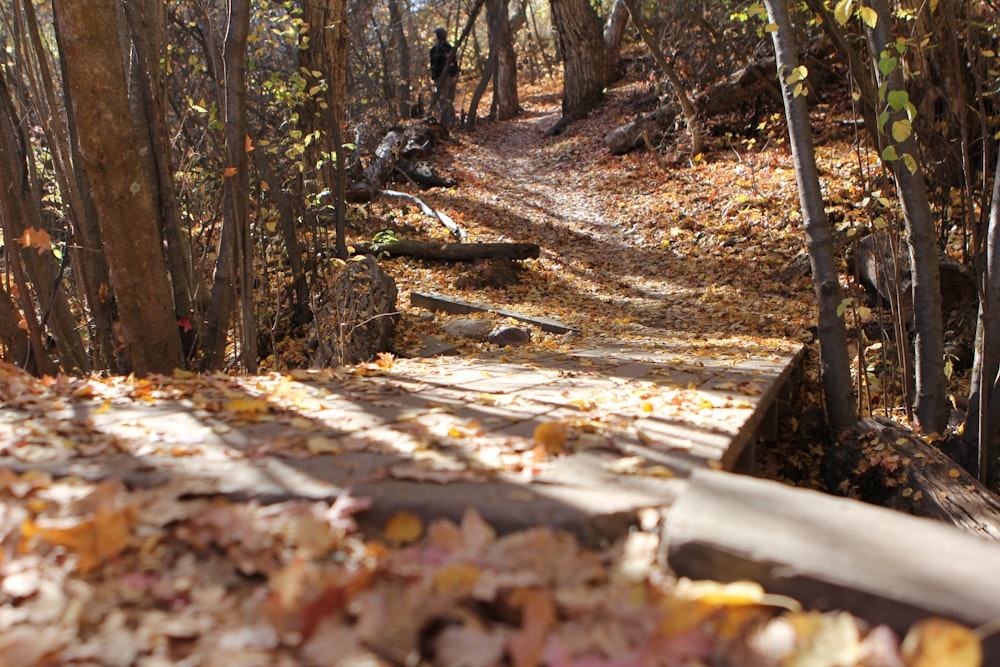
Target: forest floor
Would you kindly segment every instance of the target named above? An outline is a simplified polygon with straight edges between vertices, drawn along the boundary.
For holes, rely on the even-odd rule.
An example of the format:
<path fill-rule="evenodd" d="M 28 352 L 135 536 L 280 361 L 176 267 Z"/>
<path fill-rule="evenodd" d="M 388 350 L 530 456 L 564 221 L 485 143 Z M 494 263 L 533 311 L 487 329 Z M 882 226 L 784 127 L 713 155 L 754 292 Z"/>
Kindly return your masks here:
<path fill-rule="evenodd" d="M 360 532 L 355 517 L 369 506 L 365 498 L 343 493 L 335 499 L 296 499 L 263 505 L 186 482 L 147 487 L 0 466 L 0 665 L 414 665 L 552 667 L 615 665 L 845 666 L 894 667 L 919 664 L 920 655 L 903 660 L 897 636 L 845 614 L 814 614 L 751 584 L 678 581 L 660 566 L 658 533 L 641 529 L 605 550 L 584 549 L 573 537 L 545 526 L 500 535 L 477 513 L 428 523 L 405 511 L 392 516 L 377 537 Z M 773 278 L 802 247 L 795 182 L 779 116 L 771 116 L 750 139 L 722 133 L 704 155 L 608 155 L 600 138 L 630 112 L 630 99 L 643 93 L 642 84 L 615 90 L 595 114 L 552 139 L 541 136 L 559 114 L 554 90 L 524 90 L 522 117 L 507 123 L 482 123 L 474 133 L 456 133 L 432 159 L 440 170 L 458 178 L 459 186 L 420 194 L 463 226 L 472 241 L 530 241 L 542 246 L 541 258 L 527 261 L 517 283 L 501 288 L 459 289 L 455 267 L 399 258 L 383 262 L 399 286 L 404 310 L 395 345 L 401 351 L 420 344 L 424 335 L 440 336 L 447 315 L 430 319 L 406 305 L 410 290 L 435 291 L 564 322 L 582 332 L 569 338 L 534 330 L 529 345 L 502 354 L 527 366 L 539 354 L 614 343 L 654 349 L 666 340 L 699 359 L 786 353 L 811 340 L 813 309 L 808 280 L 783 285 Z M 104 411 L 180 400 L 213 415 L 213 428 L 225 433 L 227 418 L 257 421 L 274 409 L 268 401 L 315 402 L 297 382 L 338 381 L 360 394 L 372 388 L 366 377 L 405 362 L 387 356 L 353 369 L 281 373 L 297 352 L 285 346 L 268 362 L 276 372 L 252 378 L 178 373 L 174 378 L 32 378 L 4 366 L 1 399 L 14 410 L 2 422 L 4 454 L 22 459 L 115 452 L 131 456 L 193 456 L 192 441 L 165 439 L 140 420 L 130 426 L 149 431 L 145 439 L 82 438 Z M 445 231 L 419 215 L 378 203 L 351 216 L 359 242 L 388 227 L 405 237 L 445 239 Z M 831 185 L 830 199 L 849 217 L 861 195 L 849 144 L 824 140 L 817 145 L 822 173 Z M 324 436 L 302 439 L 307 455 L 333 452 L 338 445 Z M 454 341 L 469 364 L 488 351 L 485 343 Z M 266 456 L 289 443 L 275 441 L 242 456 Z M 77 417 L 53 422 L 55 411 L 82 409 Z M 562 436 L 535 434 L 538 444 L 547 447 Z M 784 427 L 791 438 L 802 430 L 794 417 Z M 308 431 L 307 419 L 291 424 Z"/>

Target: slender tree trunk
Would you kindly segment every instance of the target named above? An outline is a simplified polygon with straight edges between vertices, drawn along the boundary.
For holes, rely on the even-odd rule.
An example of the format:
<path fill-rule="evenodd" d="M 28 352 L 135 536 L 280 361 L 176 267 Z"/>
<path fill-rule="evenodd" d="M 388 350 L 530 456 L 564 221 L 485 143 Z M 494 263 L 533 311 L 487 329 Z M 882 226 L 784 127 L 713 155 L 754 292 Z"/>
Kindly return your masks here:
<path fill-rule="evenodd" d="M 852 382 L 844 321 L 837 312 L 843 297 L 833 247 L 830 225 L 824 209 L 822 192 L 816 163 L 806 100 L 796 89 L 797 80 L 793 75 L 799 66 L 794 34 L 785 0 L 764 0 L 770 22 L 778 27 L 771 34 L 776 56 L 778 76 L 784 102 L 804 224 L 815 290 L 819 308 L 819 336 L 822 367 L 822 380 L 830 426 L 837 435 L 853 426 L 857 418 L 852 397 Z"/>
<path fill-rule="evenodd" d="M 702 142 L 695 106 L 670 62 L 646 27 L 644 23 L 634 0 L 621 0 L 631 16 L 633 24 L 654 57 L 654 59 L 667 77 L 683 111 L 692 140 L 692 155 L 701 152 Z"/>
<path fill-rule="evenodd" d="M 996 476 L 997 461 L 1000 456 L 1000 155 L 998 155 L 994 178 L 992 197 L 986 240 L 986 259 L 982 277 L 982 284 L 978 317 L 973 370 L 970 385 L 969 409 L 963 433 L 967 439 L 979 443 L 979 480 L 992 486 Z"/>
<path fill-rule="evenodd" d="M 344 144 L 343 129 L 346 121 L 348 41 L 347 0 L 333 0 L 330 5 L 331 19 L 328 51 L 331 84 L 328 95 L 331 118 L 332 135 L 336 157 L 335 164 L 334 195 L 336 242 L 336 251 L 339 258 L 346 259 L 348 255 L 346 240 L 346 161 L 344 153 Z"/>
<path fill-rule="evenodd" d="M 127 358 L 134 372 L 142 374 L 153 372 L 170 373 L 184 362 L 170 283 L 159 240 L 159 213 L 154 196 L 155 184 L 142 181 L 142 172 L 134 169 L 141 159 L 127 95 L 127 81 L 114 24 L 106 19 L 114 14 L 114 0 L 56 0 L 53 4 L 61 51 L 64 55 L 82 161 L 90 179 L 117 299 Z"/>
<path fill-rule="evenodd" d="M 245 66 L 246 46 L 249 29 L 249 0 L 229 0 L 227 30 L 223 55 L 224 67 L 226 159 L 223 176 L 223 224 L 206 332 L 205 352 L 207 365 L 211 368 L 219 368 L 225 358 L 229 326 L 235 306 L 240 314 L 240 358 L 247 372 L 255 372 L 257 364 L 256 321 L 253 306 L 253 258 L 249 219 L 249 183 L 248 156 L 249 144 L 246 102 L 246 75 Z"/>
<path fill-rule="evenodd" d="M 74 170 L 73 164 L 79 160 L 75 155 L 75 143 L 72 139 L 72 122 L 67 123 L 60 111 L 60 107 L 65 106 L 71 120 L 71 105 L 59 102 L 33 3 L 19 3 L 24 10 L 16 15 L 25 19 L 24 31 L 29 37 L 32 53 L 30 58 L 26 53 L 21 61 L 25 63 L 33 62 L 38 70 L 39 89 L 34 92 L 51 152 L 55 174 L 66 209 L 71 231 L 70 256 L 90 313 L 90 353 L 94 368 L 120 370 L 112 342 L 113 307 L 109 270 L 103 250 L 103 244 L 85 170 Z M 64 93 L 64 100 L 70 96 Z"/>
<path fill-rule="evenodd" d="M 497 111 L 496 116 L 497 120 L 508 120 L 518 116 L 519 110 L 517 87 L 517 75 L 516 56 L 513 45 L 513 39 L 508 18 L 508 0 L 487 0 L 487 18 L 490 40 L 490 58 L 495 60 L 495 76 L 494 95 Z"/>
<path fill-rule="evenodd" d="M 400 9 L 399 0 L 388 0 L 388 6 L 391 25 L 392 40 L 395 44 L 398 54 L 398 77 L 396 91 L 398 113 L 401 119 L 410 118 L 411 88 L 411 75 L 409 46 L 405 30 L 404 22 Z"/>
<path fill-rule="evenodd" d="M 490 82 L 494 79 L 496 57 L 492 52 L 486 62 L 479 81 L 470 99 L 467 117 L 466 118 L 465 127 L 468 131 L 474 129 L 477 120 L 478 108 L 480 102 Z"/>
<path fill-rule="evenodd" d="M 910 125 L 904 110 L 884 100 L 885 121 L 878 129 L 876 139 L 880 150 L 895 179 L 907 232 L 911 264 L 915 343 L 915 413 L 924 433 L 943 433 L 947 425 L 948 415 L 944 368 L 942 311 L 939 269 L 940 263 L 935 224 L 929 205 L 923 173 L 917 160 L 919 153 L 914 134 L 907 132 L 903 138 L 889 136 L 888 132 L 896 132 L 903 122 Z M 868 4 L 878 15 L 876 25 L 868 30 L 869 47 L 877 72 L 884 53 L 887 58 L 896 55 L 889 37 L 890 11 L 884 0 L 868 0 Z M 905 93 L 902 69 L 898 65 L 883 74 L 882 89 L 888 101 L 893 93 Z"/>
<path fill-rule="evenodd" d="M 624 0 L 615 0 L 610 11 L 604 26 L 604 41 L 610 52 L 616 68 L 620 53 L 620 47 L 630 16 L 630 12 Z M 610 73 L 613 81 L 617 74 L 613 69 Z"/>

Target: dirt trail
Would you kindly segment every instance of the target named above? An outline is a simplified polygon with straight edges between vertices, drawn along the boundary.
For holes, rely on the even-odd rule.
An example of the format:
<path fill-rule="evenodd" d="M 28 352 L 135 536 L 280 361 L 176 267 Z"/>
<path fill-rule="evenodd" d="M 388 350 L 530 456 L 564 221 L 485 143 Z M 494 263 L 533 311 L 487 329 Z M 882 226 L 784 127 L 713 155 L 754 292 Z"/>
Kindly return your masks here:
<path fill-rule="evenodd" d="M 803 299 L 789 298 L 783 286 L 766 285 L 766 276 L 780 265 L 782 246 L 792 255 L 802 243 L 787 221 L 789 208 L 774 204 L 795 194 L 783 173 L 778 180 L 764 181 L 731 154 L 718 153 L 712 162 L 689 165 L 682 159 L 678 168 L 667 173 L 656 158 L 645 152 L 619 157 L 609 155 L 602 138 L 629 113 L 623 102 L 628 93 L 619 89 L 587 119 L 573 124 L 561 135 L 546 138 L 543 132 L 558 120 L 560 111 L 556 95 L 522 96 L 523 115 L 509 122 L 481 122 L 473 133 L 457 132 L 441 167 L 459 178 L 459 187 L 433 199 L 451 213 L 456 210 L 472 241 L 533 241 L 542 247 L 542 258 L 531 265 L 523 285 L 470 298 L 502 299 L 505 306 L 556 318 L 585 329 L 585 334 L 608 338 L 697 339 L 712 349 L 733 343 L 732 337 L 797 338 L 811 317 L 807 290 Z M 767 159 L 791 161 L 779 152 Z"/>

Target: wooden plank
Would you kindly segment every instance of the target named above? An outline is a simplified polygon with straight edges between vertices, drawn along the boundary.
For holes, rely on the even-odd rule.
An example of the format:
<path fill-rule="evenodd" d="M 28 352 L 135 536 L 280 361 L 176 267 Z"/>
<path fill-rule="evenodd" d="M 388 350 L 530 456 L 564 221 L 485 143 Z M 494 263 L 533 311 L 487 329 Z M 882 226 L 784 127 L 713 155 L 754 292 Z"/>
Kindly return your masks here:
<path fill-rule="evenodd" d="M 539 327 L 543 331 L 559 334 L 574 333 L 580 333 L 579 329 L 573 328 L 551 319 L 531 316 L 521 313 L 484 304 L 457 299 L 434 293 L 411 292 L 410 302 L 412 306 L 425 308 L 429 310 L 454 314 L 465 314 L 473 312 L 488 312 L 507 317 Z"/>
<path fill-rule="evenodd" d="M 755 410 L 735 434 L 721 461 L 724 470 L 746 473 L 752 473 L 755 459 L 754 445 L 761 431 L 767 427 L 764 423 L 772 409 L 777 410 L 776 402 L 782 393 L 786 392 L 796 373 L 800 372 L 805 352 L 805 346 L 800 346 L 781 371 L 770 383 L 763 394 L 757 398 Z"/>
<path fill-rule="evenodd" d="M 353 254 L 370 254 L 378 256 L 385 255 L 393 257 L 400 256 L 410 256 L 419 258 L 455 261 L 466 261 L 504 257 L 517 260 L 538 257 L 540 250 L 538 244 L 526 243 L 442 243 L 400 239 L 392 241 L 377 243 L 361 243 L 353 244 Z"/>
<path fill-rule="evenodd" d="M 665 529 L 669 564 L 678 576 L 725 581 L 747 579 L 759 582 L 770 592 L 791 596 L 811 608 L 846 610 L 873 623 L 885 623 L 902 634 L 917 620 L 933 615 L 951 618 L 974 627 L 1000 618 L 1000 579 L 993 575 L 1000 570 L 1000 544 L 976 538 L 942 523 L 778 483 L 737 475 L 703 470 L 693 473 L 688 487 L 669 511 Z M 989 657 L 1000 658 L 1000 637 L 993 636 L 984 643 Z M 997 664 L 988 657 L 985 664 Z"/>

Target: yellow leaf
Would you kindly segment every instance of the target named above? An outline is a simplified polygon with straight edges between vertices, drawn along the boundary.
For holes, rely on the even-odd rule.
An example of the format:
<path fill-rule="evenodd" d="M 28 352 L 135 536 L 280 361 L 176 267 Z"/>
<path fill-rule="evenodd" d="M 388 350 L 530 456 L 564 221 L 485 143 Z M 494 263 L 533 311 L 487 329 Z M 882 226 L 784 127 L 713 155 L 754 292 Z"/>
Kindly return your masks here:
<path fill-rule="evenodd" d="M 424 529 L 423 521 L 417 516 L 409 512 L 401 511 L 392 516 L 387 522 L 385 526 L 384 533 L 385 537 L 392 542 L 399 544 L 406 544 L 414 542 L 422 536 Z"/>
<path fill-rule="evenodd" d="M 950 469 L 948 473 L 949 477 L 954 478 L 958 478 L 961 474 L 959 470 L 957 469 Z"/>
<path fill-rule="evenodd" d="M 901 645 L 901 651 L 907 667 L 981 667 L 983 658 L 981 644 L 979 639 L 971 629 L 946 619 L 938 618 L 929 618 L 912 626 Z"/>
<path fill-rule="evenodd" d="M 562 452 L 568 439 L 568 433 L 565 425 L 560 421 L 542 423 L 535 427 L 533 436 L 535 441 L 544 448 L 547 452 L 552 453 Z"/>
<path fill-rule="evenodd" d="M 128 511 L 109 507 L 99 507 L 96 511 L 93 519 L 70 518 L 66 519 L 55 519 L 40 523 L 25 521 L 21 528 L 23 535 L 28 538 L 35 536 L 50 544 L 63 547 L 78 556 L 77 568 L 81 572 L 88 572 L 94 570 L 107 560 L 119 554 L 127 547 L 131 534 L 131 516 Z"/>
<path fill-rule="evenodd" d="M 241 398 L 228 401 L 225 405 L 226 409 L 235 412 L 249 414 L 262 414 L 268 411 L 269 405 L 266 400 Z"/>
<path fill-rule="evenodd" d="M 342 452 L 341 444 L 338 440 L 324 436 L 313 436 L 306 439 L 306 445 L 311 454 L 337 454 Z"/>
<path fill-rule="evenodd" d="M 435 572 L 433 578 L 434 586 L 437 591 L 443 593 L 462 593 L 470 591 L 482 575 L 482 570 L 470 564 L 458 563 L 444 566 Z"/>
<path fill-rule="evenodd" d="M 859 8 L 858 12 L 862 20 L 869 28 L 873 28 L 877 25 L 878 15 L 876 11 L 870 7 L 863 6 Z"/>
<path fill-rule="evenodd" d="M 840 0 L 834 8 L 834 12 L 835 20 L 841 25 L 845 25 L 849 19 L 854 9 L 854 0 Z"/>
<path fill-rule="evenodd" d="M 728 583 L 723 583 L 707 580 L 691 580 L 682 578 L 676 584 L 675 595 L 681 598 L 698 601 L 704 604 L 719 606 L 740 606 L 765 604 L 768 597 L 760 584 L 750 581 L 739 581 Z"/>
<path fill-rule="evenodd" d="M 901 119 L 892 123 L 891 132 L 894 141 L 901 142 L 907 139 L 912 134 L 912 127 L 911 122 L 907 119 Z"/>

